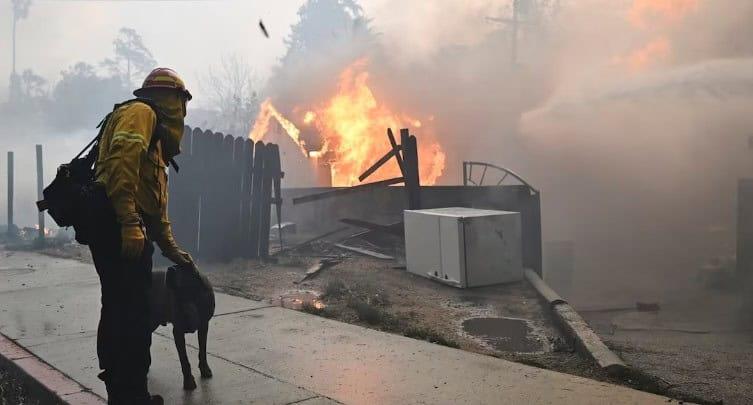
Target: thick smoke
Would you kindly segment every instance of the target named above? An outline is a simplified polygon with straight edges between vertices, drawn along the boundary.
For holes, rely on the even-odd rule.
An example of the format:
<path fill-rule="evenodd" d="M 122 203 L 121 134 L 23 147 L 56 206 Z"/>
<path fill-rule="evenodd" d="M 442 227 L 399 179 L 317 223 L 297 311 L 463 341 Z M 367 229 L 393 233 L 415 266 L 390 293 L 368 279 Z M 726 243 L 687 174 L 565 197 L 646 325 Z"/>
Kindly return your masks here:
<path fill-rule="evenodd" d="M 559 63 L 565 67 L 554 92 L 537 107 L 521 115 L 519 134 L 529 158 L 538 162 L 529 172 L 545 191 L 543 201 L 547 238 L 574 240 L 582 295 L 579 301 L 587 303 L 585 292 L 606 281 L 617 281 L 619 291 L 601 290 L 604 295 L 628 300 L 638 298 L 666 298 L 693 284 L 700 267 L 712 257 L 735 255 L 736 187 L 738 178 L 751 176 L 751 153 L 748 144 L 753 124 L 753 50 L 744 38 L 750 38 L 753 5 L 729 1 L 699 1 L 682 15 L 647 14 L 647 28 L 616 20 L 604 27 L 604 33 L 615 42 L 608 43 L 579 29 L 566 30 L 568 40 L 587 50 L 588 55 L 571 55 L 570 49 L 559 55 Z M 640 55 L 634 50 L 657 39 L 666 42 L 665 51 Z M 628 50 L 614 50 L 613 43 L 626 44 Z M 636 64 L 625 59 L 641 56 Z"/>
<path fill-rule="evenodd" d="M 753 3 L 728 0 L 582 0 L 521 2 L 516 61 L 511 63 L 511 1 L 435 2 L 418 5 L 390 0 L 364 2 L 363 18 L 370 21 L 370 40 L 339 44 L 335 53 L 308 56 L 304 63 L 281 66 L 284 72 L 306 72 L 296 80 L 272 80 L 268 95 L 280 94 L 280 108 L 290 111 L 302 101 L 290 95 L 303 94 L 309 99 L 330 96 L 336 74 L 354 58 L 368 56 L 372 82 L 377 98 L 414 114 L 432 116 L 448 160 L 441 183 L 458 184 L 463 160 L 481 160 L 507 166 L 521 174 L 542 190 L 544 240 L 573 240 L 576 253 L 576 281 L 585 293 L 609 279 L 620 291 L 602 290 L 601 296 L 583 294 L 573 297 L 576 302 L 597 305 L 587 299 L 610 297 L 614 300 L 659 299 L 693 283 L 699 268 L 711 257 L 734 255 L 736 179 L 750 175 L 753 167 L 747 139 L 753 132 L 753 47 Z M 292 77 L 278 72 L 278 79 Z"/>

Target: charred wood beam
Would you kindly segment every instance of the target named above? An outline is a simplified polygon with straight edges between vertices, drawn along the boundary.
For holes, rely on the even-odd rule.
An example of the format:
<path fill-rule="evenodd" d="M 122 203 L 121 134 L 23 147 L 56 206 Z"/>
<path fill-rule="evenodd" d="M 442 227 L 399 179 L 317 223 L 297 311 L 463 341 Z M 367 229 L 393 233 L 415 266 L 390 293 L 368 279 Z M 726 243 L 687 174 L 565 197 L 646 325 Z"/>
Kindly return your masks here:
<path fill-rule="evenodd" d="M 321 193 L 295 198 L 292 200 L 294 205 L 336 197 L 349 194 L 392 185 L 405 182 L 402 177 L 400 178 L 395 178 L 369 183 L 354 186 L 347 188 L 338 189 Z"/>
<path fill-rule="evenodd" d="M 353 226 L 370 230 L 376 232 L 386 233 L 399 236 L 404 236 L 404 226 L 403 222 L 399 222 L 386 225 L 379 224 L 367 221 L 357 219 L 344 218 L 339 221 L 341 222 Z"/>
<path fill-rule="evenodd" d="M 388 152 L 381 158 L 364 172 L 364 173 L 359 176 L 359 181 L 363 181 L 372 174 L 383 165 L 389 161 L 393 156 L 399 157 L 400 151 L 402 150 L 402 146 L 396 144 L 393 149 Z"/>
<path fill-rule="evenodd" d="M 420 194 L 420 182 L 418 158 L 417 147 L 417 141 L 415 137 L 410 135 L 408 129 L 406 128 L 400 130 L 403 160 L 405 169 L 405 180 L 408 209 L 421 209 Z"/>
<path fill-rule="evenodd" d="M 394 257 L 369 250 L 352 246 L 341 244 L 335 244 L 335 246 L 345 250 L 351 251 L 357 253 L 375 258 L 383 260 L 393 260 Z"/>
<path fill-rule="evenodd" d="M 314 237 L 302 242 L 295 245 L 286 247 L 274 253 L 273 255 L 278 255 L 288 251 L 292 251 L 309 245 L 312 243 L 325 238 L 346 230 L 351 228 L 347 227 L 341 227 L 336 229 Z"/>
<path fill-rule="evenodd" d="M 305 281 L 314 277 L 319 274 L 323 270 L 338 264 L 342 261 L 337 258 L 324 258 L 319 260 L 313 265 L 308 268 L 303 278 L 298 283 Z"/>
<path fill-rule="evenodd" d="M 387 132 L 390 143 L 393 150 L 395 150 L 400 147 L 402 152 L 402 145 L 398 145 L 396 141 L 393 133 L 391 128 L 388 128 Z M 404 162 L 402 157 L 400 153 L 396 153 L 395 157 L 399 166 L 402 175 L 405 179 L 406 173 Z"/>
<path fill-rule="evenodd" d="M 411 156 L 411 162 L 413 166 L 411 170 L 411 187 L 409 190 L 411 197 L 411 204 L 414 209 L 422 209 L 420 190 L 421 190 L 420 177 L 420 170 L 418 153 L 417 140 L 415 136 L 410 136 L 409 143 L 407 149 Z"/>

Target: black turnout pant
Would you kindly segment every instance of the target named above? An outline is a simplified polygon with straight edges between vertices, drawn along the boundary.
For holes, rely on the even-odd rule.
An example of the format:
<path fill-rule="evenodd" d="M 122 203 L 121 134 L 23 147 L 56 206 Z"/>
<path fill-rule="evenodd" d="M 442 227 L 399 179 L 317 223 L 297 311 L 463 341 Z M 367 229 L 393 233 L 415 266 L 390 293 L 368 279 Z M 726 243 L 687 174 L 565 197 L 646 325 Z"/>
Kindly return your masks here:
<path fill-rule="evenodd" d="M 101 285 L 101 302 L 102 306 L 97 338 L 97 351 L 100 367 L 103 371 L 99 376 L 106 384 L 109 404 L 146 404 L 150 400 L 147 385 L 147 376 L 151 361 L 150 353 L 151 337 L 149 291 L 151 285 L 152 257 L 154 250 L 152 243 L 147 240 L 141 257 L 136 260 L 126 260 L 121 257 L 121 247 L 120 226 L 112 217 L 97 224 L 94 238 L 89 245 Z"/>

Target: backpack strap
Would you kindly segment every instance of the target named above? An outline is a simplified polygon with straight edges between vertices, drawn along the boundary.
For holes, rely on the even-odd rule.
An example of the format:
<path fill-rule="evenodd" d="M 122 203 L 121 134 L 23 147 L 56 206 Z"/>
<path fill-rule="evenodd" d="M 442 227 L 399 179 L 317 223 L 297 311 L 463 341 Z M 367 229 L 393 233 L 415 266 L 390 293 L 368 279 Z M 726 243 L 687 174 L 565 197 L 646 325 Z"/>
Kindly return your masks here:
<path fill-rule="evenodd" d="M 156 143 L 161 140 L 163 135 L 161 125 L 164 114 L 158 106 L 150 99 L 138 97 L 114 105 L 113 110 L 104 117 L 97 126 L 99 131 L 96 137 L 90 141 L 78 155 L 73 160 L 77 159 L 91 147 L 91 149 L 85 158 L 88 162 L 90 167 L 94 164 L 98 153 L 99 144 L 105 128 L 113 112 L 119 108 L 134 102 L 141 102 L 150 107 L 155 114 L 156 118 L 155 127 L 147 149 L 147 153 L 151 152 L 156 147 Z M 177 173 L 179 171 L 179 167 L 173 158 L 166 163 L 172 166 Z"/>
<path fill-rule="evenodd" d="M 128 101 L 123 104 L 137 101 L 141 102 L 147 105 L 155 112 L 156 118 L 155 129 L 152 135 L 149 146 L 147 152 L 149 152 L 155 147 L 157 142 L 161 140 L 163 136 L 163 129 L 161 126 L 162 119 L 164 116 L 164 114 L 160 108 L 151 100 L 147 98 L 143 98 L 139 97 Z M 172 157 L 167 163 L 168 166 L 171 166 L 175 169 L 176 173 L 179 172 L 179 166 Z"/>

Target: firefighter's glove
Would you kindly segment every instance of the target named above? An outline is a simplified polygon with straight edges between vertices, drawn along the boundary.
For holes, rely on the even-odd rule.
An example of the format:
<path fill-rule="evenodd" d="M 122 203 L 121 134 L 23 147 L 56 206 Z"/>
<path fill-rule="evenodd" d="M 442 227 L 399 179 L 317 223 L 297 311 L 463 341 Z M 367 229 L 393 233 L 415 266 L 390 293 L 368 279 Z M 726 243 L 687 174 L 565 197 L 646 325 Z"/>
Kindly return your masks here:
<path fill-rule="evenodd" d="M 163 255 L 171 261 L 176 264 L 183 266 L 193 266 L 193 260 L 190 254 L 179 249 L 169 249 L 167 250 L 163 250 Z"/>
<path fill-rule="evenodd" d="M 130 260 L 136 260 L 140 258 L 144 249 L 145 237 L 141 226 L 138 222 L 134 224 L 121 224 L 121 254 L 123 258 Z"/>
<path fill-rule="evenodd" d="M 192 257 L 186 252 L 179 248 L 179 247 L 175 241 L 170 229 L 166 227 L 160 234 L 156 241 L 163 255 L 164 256 L 177 265 L 188 265 L 193 263 Z"/>

